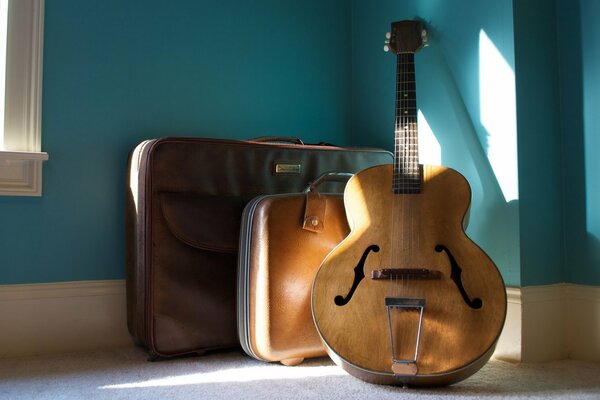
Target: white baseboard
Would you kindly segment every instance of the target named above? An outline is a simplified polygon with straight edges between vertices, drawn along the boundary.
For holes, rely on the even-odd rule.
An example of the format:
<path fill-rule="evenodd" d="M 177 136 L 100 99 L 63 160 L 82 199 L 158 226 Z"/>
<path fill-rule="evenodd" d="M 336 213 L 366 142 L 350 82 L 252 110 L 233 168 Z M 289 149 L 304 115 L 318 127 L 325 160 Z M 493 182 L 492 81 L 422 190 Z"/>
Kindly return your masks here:
<path fill-rule="evenodd" d="M 567 314 L 565 320 L 567 327 L 566 337 L 569 345 L 569 358 L 573 359 L 600 362 L 600 287 L 595 287 L 579 285 L 568 285 L 566 289 L 567 301 Z"/>
<path fill-rule="evenodd" d="M 128 345 L 132 342 L 127 330 L 126 316 L 125 283 L 122 279 L 114 281 L 91 281 L 41 284 L 5 285 L 0 286 L 0 357 L 26 356 L 44 354 L 93 350 Z"/>
<path fill-rule="evenodd" d="M 0 357 L 23 356 L 91 350 L 131 345 L 132 341 L 127 330 L 125 280 L 116 280 L 17 285 L 0 285 Z M 494 354 L 495 358 L 518 362 L 538 362 L 568 358 L 600 362 L 600 287 L 566 284 L 517 288 L 507 287 L 508 303 L 506 323 Z"/>
<path fill-rule="evenodd" d="M 507 314 L 503 330 L 497 344 L 493 357 L 504 360 L 515 362 L 519 362 L 521 358 L 522 341 L 521 337 L 522 325 L 522 314 L 521 309 L 522 301 L 520 288 L 507 287 Z"/>
<path fill-rule="evenodd" d="M 596 362 L 600 361 L 600 287 L 569 284 L 507 288 L 508 300 L 507 319 L 494 356 L 500 359 L 519 362 L 541 362 L 568 358 Z"/>

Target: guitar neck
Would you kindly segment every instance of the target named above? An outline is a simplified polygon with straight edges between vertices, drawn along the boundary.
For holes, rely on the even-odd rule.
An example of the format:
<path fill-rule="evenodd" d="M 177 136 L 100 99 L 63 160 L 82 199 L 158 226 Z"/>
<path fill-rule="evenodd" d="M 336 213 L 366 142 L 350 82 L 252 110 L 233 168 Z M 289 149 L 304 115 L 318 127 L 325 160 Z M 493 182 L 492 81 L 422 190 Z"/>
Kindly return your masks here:
<path fill-rule="evenodd" d="M 419 165 L 418 150 L 417 108 L 414 59 L 414 53 L 397 53 L 396 87 L 395 128 L 394 169 L 393 193 L 419 193 L 421 186 L 421 169 Z"/>

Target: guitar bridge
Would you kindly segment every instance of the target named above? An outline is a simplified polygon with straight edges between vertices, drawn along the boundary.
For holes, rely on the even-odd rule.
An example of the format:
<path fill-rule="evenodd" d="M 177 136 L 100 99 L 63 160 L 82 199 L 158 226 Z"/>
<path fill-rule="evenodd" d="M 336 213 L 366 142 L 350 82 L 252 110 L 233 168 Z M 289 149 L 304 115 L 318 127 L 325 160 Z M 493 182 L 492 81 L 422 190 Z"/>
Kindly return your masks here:
<path fill-rule="evenodd" d="M 423 313 L 426 302 L 424 298 L 401 298 L 385 297 L 385 304 L 387 311 L 392 357 L 392 363 L 391 367 L 392 371 L 395 375 L 406 376 L 412 376 L 416 375 L 418 371 L 417 364 L 418 355 Z"/>

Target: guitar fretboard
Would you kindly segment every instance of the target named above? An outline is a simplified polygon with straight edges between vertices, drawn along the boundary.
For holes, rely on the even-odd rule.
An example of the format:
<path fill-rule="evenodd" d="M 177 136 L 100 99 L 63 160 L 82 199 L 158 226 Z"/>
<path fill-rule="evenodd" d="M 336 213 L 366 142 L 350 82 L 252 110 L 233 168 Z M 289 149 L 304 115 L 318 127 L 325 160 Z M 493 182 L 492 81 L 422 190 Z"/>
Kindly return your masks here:
<path fill-rule="evenodd" d="M 419 165 L 418 150 L 417 114 L 414 53 L 397 53 L 396 89 L 395 134 L 393 188 L 394 193 L 400 194 L 407 193 L 419 193 L 421 188 L 421 179 L 422 173 Z"/>

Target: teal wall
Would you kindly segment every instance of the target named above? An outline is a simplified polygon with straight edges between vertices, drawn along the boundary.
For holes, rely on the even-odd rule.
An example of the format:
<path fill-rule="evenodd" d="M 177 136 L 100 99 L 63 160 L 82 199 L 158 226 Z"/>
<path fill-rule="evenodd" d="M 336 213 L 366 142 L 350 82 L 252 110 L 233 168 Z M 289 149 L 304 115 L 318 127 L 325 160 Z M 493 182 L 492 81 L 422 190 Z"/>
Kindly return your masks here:
<path fill-rule="evenodd" d="M 565 242 L 566 255 L 564 276 L 566 280 L 583 284 L 600 284 L 600 183 L 597 178 L 600 172 L 600 159 L 597 152 L 600 147 L 600 79 L 600 27 L 597 22 L 600 15 L 600 3 L 594 0 L 559 0 L 559 43 L 561 55 L 561 83 L 563 119 L 562 123 L 564 156 Z"/>
<path fill-rule="evenodd" d="M 583 156 L 585 160 L 585 209 L 570 209 L 577 214 L 585 210 L 586 232 L 586 240 L 570 246 L 573 250 L 568 254 L 573 257 L 573 268 L 569 268 L 570 258 L 567 264 L 569 279 L 583 283 L 600 284 L 600 179 L 600 158 L 598 154 L 600 147 L 600 87 L 600 27 L 598 23 L 600 16 L 600 2 L 593 0 L 581 0 L 581 11 L 583 70 L 583 79 L 584 151 Z M 577 257 L 582 257 L 578 261 Z"/>
<path fill-rule="evenodd" d="M 515 43 L 519 140 L 519 177 L 521 188 L 521 269 L 522 285 L 538 285 L 566 282 L 600 286 L 600 183 L 597 178 L 600 171 L 600 161 L 596 153 L 600 146 L 600 118 L 597 111 L 600 106 L 600 28 L 597 23 L 600 13 L 600 4 L 594 0 L 559 0 L 552 2 L 541 0 L 515 0 Z"/>
<path fill-rule="evenodd" d="M 451 1 L 429 0 L 416 0 L 399 2 L 391 0 L 378 1 L 376 6 L 369 0 L 354 0 L 352 24 L 353 37 L 352 58 L 352 99 L 353 143 L 359 143 L 368 137 L 377 146 L 393 149 L 394 89 L 396 61 L 394 55 L 383 52 L 384 35 L 394 21 L 419 17 L 429 25 L 430 46 L 418 52 L 415 59 L 417 78 L 418 106 L 441 148 L 441 163 L 462 173 L 472 185 L 472 200 L 468 235 L 490 255 L 501 271 L 507 284 L 520 285 L 519 198 L 505 199 L 495 171 L 490 161 L 492 134 L 484 124 L 481 107 L 482 90 L 479 78 L 482 60 L 480 38 L 482 29 L 495 46 L 510 72 L 514 67 L 514 59 L 512 22 L 513 18 L 511 0 L 484 2 L 475 0 Z M 507 154 L 504 166 L 517 170 L 516 154 Z M 502 117 L 506 109 L 499 107 L 494 118 Z M 514 106 L 505 118 L 512 118 L 514 127 Z M 425 122 L 420 119 L 420 131 Z"/>
<path fill-rule="evenodd" d="M 51 154 L 44 166 L 44 196 L 40 198 L 0 197 L 0 284 L 124 278 L 124 179 L 128 152 L 145 138 L 172 135 L 244 138 L 267 134 L 295 135 L 308 140 L 392 148 L 395 57 L 382 51 L 384 36 L 392 21 L 422 17 L 430 27 L 430 46 L 416 55 L 418 105 L 422 112 L 421 131 L 426 123 L 440 146 L 442 163 L 463 173 L 472 185 L 473 196 L 468 234 L 495 260 L 508 285 L 525 286 L 569 282 L 600 286 L 600 158 L 595 153 L 600 146 L 600 26 L 600 4 L 594 0 L 451 0 L 351 0 L 309 0 L 301 2 L 276 0 L 176 0 L 169 2 L 154 0 L 54 0 L 46 2 L 43 103 L 43 149 Z M 492 119 L 508 120 L 507 136 L 514 122 L 519 159 L 510 148 L 500 153 L 509 169 L 518 170 L 518 194 L 507 197 L 494 146 L 502 138 L 485 120 L 481 38 L 483 31 L 515 77 L 515 94 L 512 99 L 496 100 L 498 110 Z"/>
<path fill-rule="evenodd" d="M 193 0 L 54 0 L 46 2 L 45 26 L 42 148 L 51 156 L 44 166 L 43 198 L 1 197 L 0 205 L 0 284 L 7 284 L 124 278 L 124 181 L 128 152 L 144 138 L 171 135 L 188 135 L 229 138 L 247 138 L 268 134 L 296 135 L 310 141 L 325 141 L 344 144 L 350 129 L 350 4 L 344 0 L 281 1 Z"/>
<path fill-rule="evenodd" d="M 516 61 L 517 107 L 519 162 L 521 262 L 521 277 L 523 285 L 549 284 L 563 281 L 564 248 L 563 207 L 562 200 L 563 180 L 562 138 L 559 81 L 557 23 L 556 4 L 545 0 L 514 0 L 515 57 Z"/>

